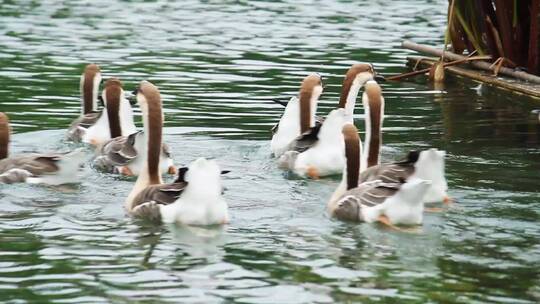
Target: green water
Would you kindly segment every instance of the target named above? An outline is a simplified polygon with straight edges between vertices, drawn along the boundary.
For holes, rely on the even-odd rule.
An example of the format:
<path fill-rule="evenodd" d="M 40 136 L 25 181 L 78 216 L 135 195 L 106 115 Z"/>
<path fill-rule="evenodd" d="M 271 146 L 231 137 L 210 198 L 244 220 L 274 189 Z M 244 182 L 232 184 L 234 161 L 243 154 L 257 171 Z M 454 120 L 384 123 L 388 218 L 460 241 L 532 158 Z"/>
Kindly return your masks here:
<path fill-rule="evenodd" d="M 121 206 L 134 181 L 97 173 L 86 166 L 80 185 L 56 188 L 21 185 L 0 185 L 0 303 L 14 303 L 357 303 L 535 303 L 540 301 L 540 123 L 529 113 L 539 102 L 461 79 L 451 79 L 442 90 L 421 81 L 382 84 L 386 102 L 383 159 L 392 161 L 410 149 L 435 147 L 449 151 L 446 169 L 451 195 L 459 202 L 444 213 L 426 214 L 423 226 L 414 233 L 392 231 L 377 225 L 340 223 L 329 219 L 323 209 L 338 180 L 305 181 L 297 179 L 277 169 L 269 151 L 269 129 L 278 119 L 283 108 L 270 102 L 270 98 L 286 98 L 296 93 L 302 77 L 313 70 L 322 74 L 326 85 L 319 111 L 323 115 L 336 105 L 343 73 L 355 61 L 370 61 L 382 75 L 402 73 L 408 51 L 399 48 L 402 39 L 441 45 L 447 1 L 412 0 L 394 1 L 283 1 L 0 1 L 0 111 L 8 112 L 14 128 L 12 152 L 62 150 L 73 146 L 63 141 L 65 127 L 79 114 L 78 81 L 85 63 L 100 63 L 104 76 L 119 76 L 129 90 L 144 78 L 156 83 L 162 92 L 166 117 L 165 140 L 171 145 L 176 163 L 185 164 L 199 156 L 214 157 L 230 173 L 224 177 L 225 196 L 230 206 L 231 224 L 221 230 L 167 226 L 146 226 L 127 218 Z M 363 130 L 363 112 L 359 104 L 355 122 Z"/>

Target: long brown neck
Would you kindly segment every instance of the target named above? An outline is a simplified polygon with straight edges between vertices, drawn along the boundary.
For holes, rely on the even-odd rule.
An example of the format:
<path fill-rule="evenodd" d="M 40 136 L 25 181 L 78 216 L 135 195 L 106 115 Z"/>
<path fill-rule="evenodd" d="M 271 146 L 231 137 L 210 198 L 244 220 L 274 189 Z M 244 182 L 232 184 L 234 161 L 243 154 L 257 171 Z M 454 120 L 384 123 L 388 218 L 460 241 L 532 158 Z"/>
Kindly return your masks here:
<path fill-rule="evenodd" d="M 347 99 L 351 89 L 354 78 L 349 76 L 350 75 L 346 75 L 343 82 L 342 87 L 339 103 L 338 108 L 345 108 L 347 103 Z"/>
<path fill-rule="evenodd" d="M 160 158 L 162 142 L 162 130 L 163 124 L 161 103 L 159 95 L 155 95 L 151 96 L 147 96 L 148 106 L 148 126 L 145 131 L 148 132 L 148 153 L 147 157 L 149 178 L 150 184 L 160 184 L 161 182 L 159 167 Z"/>
<path fill-rule="evenodd" d="M 345 142 L 345 149 L 346 163 L 347 190 L 349 190 L 358 187 L 360 166 L 360 143 L 358 134 L 356 128 L 352 125 L 346 125 L 343 130 Z"/>
<path fill-rule="evenodd" d="M 115 138 L 121 136 L 122 134 L 121 126 L 120 121 L 120 110 L 121 94 L 122 92 L 120 86 L 110 86 L 105 90 L 106 106 L 108 117 L 110 134 L 111 138 Z"/>
<path fill-rule="evenodd" d="M 94 78 L 96 75 L 92 73 L 86 73 L 84 76 L 84 81 L 82 89 L 83 91 L 83 110 L 84 114 L 87 114 L 93 111 L 94 103 L 94 92 Z"/>
<path fill-rule="evenodd" d="M 367 162 L 367 167 L 378 165 L 379 161 L 380 148 L 382 144 L 382 103 L 380 91 L 380 87 L 378 90 L 367 90 L 366 92 L 368 96 L 369 109 L 370 113 L 369 114 L 370 118 L 369 121 L 371 125 L 370 127 L 369 152 Z"/>
<path fill-rule="evenodd" d="M 301 133 L 307 132 L 311 127 L 311 102 L 312 92 L 302 90 L 300 93 L 300 123 Z"/>
<path fill-rule="evenodd" d="M 9 123 L 8 119 L 6 115 L 2 113 L 0 113 L 0 159 L 3 159 L 8 157 L 9 142 L 10 136 Z"/>

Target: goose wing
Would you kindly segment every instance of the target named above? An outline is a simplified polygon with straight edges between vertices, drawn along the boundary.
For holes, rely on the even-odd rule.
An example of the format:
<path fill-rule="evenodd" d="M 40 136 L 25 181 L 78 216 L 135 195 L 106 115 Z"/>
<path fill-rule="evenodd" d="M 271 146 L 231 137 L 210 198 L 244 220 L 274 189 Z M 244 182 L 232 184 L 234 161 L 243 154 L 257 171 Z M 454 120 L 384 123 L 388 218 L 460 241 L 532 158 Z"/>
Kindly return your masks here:
<path fill-rule="evenodd" d="M 95 159 L 94 164 L 98 169 L 108 172 L 113 172 L 115 166 L 122 166 L 126 165 L 135 159 L 138 154 L 134 146 L 135 144 L 135 138 L 138 132 L 125 136 L 121 136 L 111 139 L 104 144 L 98 151 L 99 156 Z"/>
<path fill-rule="evenodd" d="M 0 161 L 0 173 L 4 173 L 10 170 L 15 169 L 19 169 L 27 171 L 36 176 L 47 174 L 51 174 L 57 172 L 59 168 L 57 163 L 66 153 L 62 154 L 58 154 L 33 154 L 17 156 L 4 159 Z"/>
<path fill-rule="evenodd" d="M 362 183 L 370 181 L 380 180 L 386 183 L 401 183 L 406 180 L 414 173 L 415 169 L 414 165 L 418 159 L 418 151 L 410 151 L 404 160 L 399 161 L 392 163 L 379 165 L 368 168 L 360 174 L 359 183 Z"/>
<path fill-rule="evenodd" d="M 67 136 L 69 140 L 78 141 L 81 139 L 84 134 L 84 130 L 95 124 L 102 115 L 102 111 L 95 111 L 82 115 L 73 121 L 68 130 L 68 134 Z"/>
<path fill-rule="evenodd" d="M 152 221 L 161 221 L 160 205 L 166 205 L 174 203 L 181 195 L 187 185 L 187 182 L 174 182 L 176 183 L 153 185 L 149 186 L 142 191 L 134 198 L 133 205 L 131 212 L 132 216 L 143 218 Z"/>
<path fill-rule="evenodd" d="M 318 135 L 322 126 L 322 121 L 317 121 L 314 127 L 305 132 L 298 137 L 289 144 L 287 151 L 295 151 L 301 153 L 309 149 L 315 145 L 319 139 Z"/>
<path fill-rule="evenodd" d="M 324 120 L 324 117 L 320 116 L 315 116 L 315 127 L 313 128 L 317 128 L 317 126 L 320 130 L 320 126 L 323 124 Z M 279 122 L 275 124 L 271 129 L 272 136 L 276 134 L 278 130 L 279 126 Z M 310 132 L 309 130 L 308 132 Z M 318 133 L 318 130 L 317 131 Z"/>
<path fill-rule="evenodd" d="M 400 188 L 402 184 L 400 183 L 387 183 L 380 181 L 374 181 L 361 184 L 356 188 L 349 190 L 338 200 L 336 208 L 334 211 L 334 216 L 339 219 L 350 221 L 361 221 L 361 208 L 373 207 L 384 203 L 387 199 L 395 194 Z"/>

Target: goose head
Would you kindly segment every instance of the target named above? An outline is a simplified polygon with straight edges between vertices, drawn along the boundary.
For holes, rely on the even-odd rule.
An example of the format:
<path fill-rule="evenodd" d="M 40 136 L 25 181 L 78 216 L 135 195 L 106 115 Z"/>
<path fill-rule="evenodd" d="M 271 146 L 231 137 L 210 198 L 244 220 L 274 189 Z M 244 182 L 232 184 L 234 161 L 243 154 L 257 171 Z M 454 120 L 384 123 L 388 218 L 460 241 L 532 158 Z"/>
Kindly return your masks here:
<path fill-rule="evenodd" d="M 0 111 L 0 159 L 3 159 L 8 157 L 8 153 L 10 136 L 10 131 L 9 120 L 8 116 L 4 113 Z"/>
<path fill-rule="evenodd" d="M 87 114 L 93 111 L 97 111 L 98 101 L 98 95 L 99 85 L 102 79 L 101 74 L 100 67 L 95 64 L 88 64 L 85 68 L 80 80 L 80 88 L 82 104 L 82 114 Z"/>
<path fill-rule="evenodd" d="M 301 133 L 308 131 L 315 123 L 314 118 L 317 107 L 317 103 L 319 98 L 323 91 L 322 80 L 321 76 L 319 74 L 313 73 L 304 78 L 301 87 L 299 95 L 300 111 L 300 128 Z"/>
<path fill-rule="evenodd" d="M 345 108 L 348 115 L 350 115 L 351 119 L 353 114 L 357 96 L 360 89 L 368 80 L 373 80 L 376 75 L 375 71 L 373 67 L 370 63 L 358 63 L 351 66 L 347 72 L 343 81 L 341 93 L 338 108 Z"/>
<path fill-rule="evenodd" d="M 365 89 L 362 98 L 365 114 L 365 125 L 366 137 L 365 154 L 367 167 L 378 165 L 380 161 L 379 156 L 382 143 L 382 126 L 384 118 L 384 100 L 381 88 L 375 80 L 369 80 L 364 85 Z"/>
<path fill-rule="evenodd" d="M 206 196 L 212 196 L 221 195 L 222 191 L 221 180 L 221 176 L 222 172 L 219 166 L 215 160 L 208 160 L 204 158 L 198 158 L 189 165 L 188 170 L 185 171 L 184 175 L 184 179 L 188 184 L 188 189 L 185 190 L 189 193 L 197 193 L 197 197 Z"/>

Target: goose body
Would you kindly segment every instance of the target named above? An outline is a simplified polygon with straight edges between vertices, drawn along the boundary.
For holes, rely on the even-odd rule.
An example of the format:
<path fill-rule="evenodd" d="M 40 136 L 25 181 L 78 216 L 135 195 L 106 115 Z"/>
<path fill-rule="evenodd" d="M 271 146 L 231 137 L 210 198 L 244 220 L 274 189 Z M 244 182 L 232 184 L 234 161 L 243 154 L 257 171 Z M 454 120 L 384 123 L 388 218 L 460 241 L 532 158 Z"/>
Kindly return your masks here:
<path fill-rule="evenodd" d="M 398 162 L 377 165 L 369 168 L 360 174 L 360 182 L 365 182 L 379 180 L 385 182 L 394 183 L 403 180 L 407 181 L 417 179 L 430 180 L 431 183 L 423 199 L 424 203 L 443 202 L 450 200 L 447 193 L 448 186 L 445 174 L 445 158 L 446 152 L 432 148 L 419 152 L 413 151 L 409 153 L 406 160 Z"/>
<path fill-rule="evenodd" d="M 68 139 L 76 142 L 80 142 L 85 134 L 87 129 L 97 123 L 103 113 L 97 110 L 98 105 L 99 85 L 102 79 L 99 66 L 95 64 L 90 64 L 86 66 L 80 80 L 81 106 L 81 115 L 76 119 L 72 123 L 68 129 L 67 136 Z"/>
<path fill-rule="evenodd" d="M 377 221 L 387 221 L 391 224 L 415 225 L 422 223 L 423 215 L 423 198 L 427 192 L 432 182 L 416 178 L 406 182 L 402 180 L 395 183 L 390 183 L 377 180 L 359 184 L 360 158 L 360 141 L 356 128 L 351 124 L 346 124 L 343 128 L 346 164 L 343 174 L 342 181 L 332 196 L 327 207 L 331 216 L 341 220 L 350 221 L 361 221 L 371 223 Z"/>
<path fill-rule="evenodd" d="M 111 173 L 118 173 L 131 176 L 138 176 L 144 168 L 146 150 L 145 145 L 146 140 L 144 131 L 138 131 L 127 136 L 122 136 L 111 139 L 97 149 L 97 156 L 94 161 L 94 166 L 101 171 Z M 175 174 L 176 170 L 169 148 L 164 142 L 161 151 L 159 164 L 160 168 L 160 172 L 165 172 L 169 174 Z"/>
<path fill-rule="evenodd" d="M 325 176 L 335 174 L 337 170 L 341 171 L 344 165 L 343 148 L 343 142 L 341 133 L 341 129 L 346 120 L 346 113 L 344 109 L 335 109 L 330 113 L 321 126 L 314 144 L 303 152 L 296 150 L 288 151 L 281 156 L 278 162 L 281 167 L 291 170 L 296 174 L 303 177 L 307 176 L 314 177 Z M 297 140 L 296 146 L 303 142 L 308 135 L 303 136 L 305 137 Z"/>
<path fill-rule="evenodd" d="M 17 183 L 24 182 L 28 183 L 57 185 L 76 182 L 79 169 L 86 158 L 82 149 L 78 149 L 68 153 L 30 154 L 19 155 L 8 157 L 9 133 L 9 121 L 7 115 L 0 113 L 0 183 Z"/>
<path fill-rule="evenodd" d="M 143 115 L 145 134 L 143 147 L 146 151 L 142 169 L 132 190 L 125 202 L 125 206 L 129 214 L 136 217 L 168 223 L 176 222 L 188 225 L 204 225 L 223 224 L 228 222 L 227 204 L 221 196 L 220 170 L 216 162 L 203 159 L 199 159 L 192 163 L 187 171 L 181 171 L 177 180 L 173 183 L 163 184 L 161 179 L 159 161 L 161 152 L 162 130 L 163 120 L 160 95 L 156 86 L 144 80 L 140 85 L 137 94 L 137 99 Z"/>

